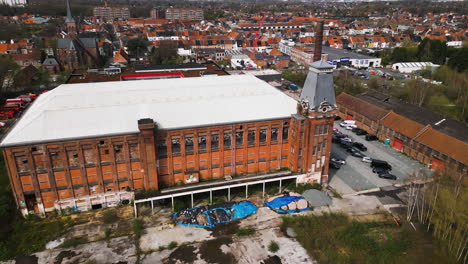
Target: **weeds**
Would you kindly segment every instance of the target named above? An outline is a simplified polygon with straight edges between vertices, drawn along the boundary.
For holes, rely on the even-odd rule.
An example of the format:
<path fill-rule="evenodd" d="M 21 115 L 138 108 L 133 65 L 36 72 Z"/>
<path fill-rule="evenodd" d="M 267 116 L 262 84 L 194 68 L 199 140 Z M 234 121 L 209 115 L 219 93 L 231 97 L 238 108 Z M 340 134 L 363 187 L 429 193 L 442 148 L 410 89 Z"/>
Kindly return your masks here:
<path fill-rule="evenodd" d="M 174 241 L 173 241 L 169 243 L 167 247 L 170 251 L 172 249 L 176 247 L 177 247 L 178 243 Z"/>
<path fill-rule="evenodd" d="M 301 193 L 301 194 L 305 191 L 311 189 L 315 189 L 321 191 L 322 191 L 322 187 L 321 185 L 317 183 L 311 184 L 308 183 L 304 184 L 297 184 L 297 187 L 295 182 L 291 182 L 287 187 L 287 189 L 294 192 Z"/>
<path fill-rule="evenodd" d="M 119 218 L 115 209 L 108 209 L 103 212 L 103 216 L 102 219 L 103 223 L 109 224 L 112 223 L 116 222 Z"/>
<path fill-rule="evenodd" d="M 249 227 L 245 228 L 241 228 L 237 230 L 236 234 L 239 236 L 246 236 L 253 235 L 255 233 L 255 229 L 252 227 Z"/>
<path fill-rule="evenodd" d="M 83 244 L 88 242 L 86 238 L 72 238 L 64 241 L 60 247 L 64 248 L 75 247 L 75 246 Z"/>
<path fill-rule="evenodd" d="M 269 251 L 274 253 L 278 251 L 279 249 L 279 244 L 275 241 L 271 241 L 268 247 L 268 249 Z"/>
<path fill-rule="evenodd" d="M 309 253 L 314 258 L 320 263 L 404 263 L 401 259 L 407 255 L 402 254 L 407 250 L 409 245 L 405 231 L 400 228 L 390 225 L 386 222 L 360 222 L 350 219 L 347 215 L 340 213 L 333 213 L 320 216 L 305 216 L 283 217 L 283 222 L 281 228 L 284 231 L 288 227 L 292 227 L 297 234 L 297 239 Z"/>

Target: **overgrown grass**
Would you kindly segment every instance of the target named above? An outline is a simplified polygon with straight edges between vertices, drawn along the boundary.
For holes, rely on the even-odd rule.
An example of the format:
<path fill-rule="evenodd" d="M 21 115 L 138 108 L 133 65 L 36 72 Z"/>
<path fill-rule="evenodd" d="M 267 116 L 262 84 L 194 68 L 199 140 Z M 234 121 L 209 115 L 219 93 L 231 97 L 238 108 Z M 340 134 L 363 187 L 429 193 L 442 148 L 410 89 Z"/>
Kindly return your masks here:
<path fill-rule="evenodd" d="M 297 234 L 297 239 L 313 258 L 320 263 L 404 263 L 405 255 L 409 245 L 406 230 L 392 225 L 391 222 L 360 222 L 350 219 L 347 215 L 339 213 L 334 213 L 321 216 L 305 216 L 283 217 L 283 223 L 280 228 L 285 231 L 287 227 L 292 227 Z"/>
<path fill-rule="evenodd" d="M 119 218 L 115 209 L 108 209 L 104 211 L 103 213 L 102 222 L 108 224 L 116 222 Z"/>
<path fill-rule="evenodd" d="M 279 249 L 279 244 L 275 241 L 271 241 L 268 247 L 268 249 L 269 251 L 274 253 L 278 251 Z"/>
<path fill-rule="evenodd" d="M 252 227 L 248 227 L 246 228 L 239 228 L 236 233 L 239 236 L 246 236 L 253 235 L 255 233 L 255 229 Z"/>

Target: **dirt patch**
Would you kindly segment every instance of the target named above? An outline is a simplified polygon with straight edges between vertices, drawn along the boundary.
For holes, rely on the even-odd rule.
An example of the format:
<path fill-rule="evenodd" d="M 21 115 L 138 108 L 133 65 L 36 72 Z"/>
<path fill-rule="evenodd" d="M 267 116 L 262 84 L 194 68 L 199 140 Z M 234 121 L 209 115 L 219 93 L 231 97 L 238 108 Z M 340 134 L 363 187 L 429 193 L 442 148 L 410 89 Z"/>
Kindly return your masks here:
<path fill-rule="evenodd" d="M 38 264 L 38 257 L 33 255 L 31 256 L 21 256 L 16 258 L 15 260 L 15 264 Z"/>
<path fill-rule="evenodd" d="M 196 247 L 192 245 L 184 245 L 180 246 L 170 254 L 166 262 L 164 263 L 176 263 L 180 262 L 185 263 L 193 263 L 196 259 L 197 261 L 197 256 L 194 252 L 196 251 Z"/>
<path fill-rule="evenodd" d="M 230 253 L 224 253 L 221 249 L 221 245 L 228 245 L 232 243 L 232 238 L 228 237 L 219 238 L 201 243 L 200 248 L 201 259 L 202 259 L 209 263 L 218 263 L 222 264 L 237 263 L 235 257 Z"/>
<path fill-rule="evenodd" d="M 276 255 L 272 256 L 271 256 L 261 262 L 261 264 L 282 264 L 280 257 L 279 257 Z"/>
<path fill-rule="evenodd" d="M 62 251 L 57 255 L 55 259 L 54 264 L 61 264 L 64 259 L 71 258 L 78 255 L 73 251 L 68 250 L 66 251 Z"/>
<path fill-rule="evenodd" d="M 210 234 L 214 237 L 219 237 L 233 235 L 236 233 L 239 228 L 240 220 L 236 220 L 226 223 L 222 223 L 217 225 L 213 228 L 205 228 L 206 230 L 211 231 L 212 231 L 212 234 Z"/>

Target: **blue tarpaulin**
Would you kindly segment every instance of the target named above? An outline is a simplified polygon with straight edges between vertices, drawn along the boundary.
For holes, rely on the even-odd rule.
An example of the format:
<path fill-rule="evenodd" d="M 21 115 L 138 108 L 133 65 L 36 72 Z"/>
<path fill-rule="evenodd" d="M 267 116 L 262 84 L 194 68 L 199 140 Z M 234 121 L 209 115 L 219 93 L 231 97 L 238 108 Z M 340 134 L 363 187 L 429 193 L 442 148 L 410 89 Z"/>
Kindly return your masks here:
<path fill-rule="evenodd" d="M 185 226 L 206 227 L 214 227 L 216 224 L 229 222 L 232 220 L 246 217 L 257 212 L 257 207 L 252 203 L 248 201 L 243 201 L 239 202 L 232 202 L 221 204 L 212 205 L 206 206 L 201 206 L 183 210 L 173 214 L 172 218 L 175 222 L 177 224 Z"/>
<path fill-rule="evenodd" d="M 303 196 L 292 196 L 286 195 L 284 196 L 278 197 L 268 202 L 263 203 L 271 209 L 278 213 L 283 214 L 288 213 L 292 213 L 304 211 L 310 209 L 309 203 L 307 202 L 306 201 L 307 206 L 302 208 L 299 208 L 296 203 L 296 205 L 290 208 L 290 205 L 299 201 L 300 200 L 305 200 Z"/>

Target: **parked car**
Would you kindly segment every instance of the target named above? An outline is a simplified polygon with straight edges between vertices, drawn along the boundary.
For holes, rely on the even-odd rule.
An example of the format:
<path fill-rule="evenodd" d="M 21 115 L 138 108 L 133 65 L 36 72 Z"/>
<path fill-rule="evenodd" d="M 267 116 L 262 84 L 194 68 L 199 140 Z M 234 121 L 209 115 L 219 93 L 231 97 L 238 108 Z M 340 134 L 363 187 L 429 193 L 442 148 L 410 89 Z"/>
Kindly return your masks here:
<path fill-rule="evenodd" d="M 366 147 L 361 143 L 357 142 L 353 142 L 353 146 L 362 151 L 367 151 L 367 147 Z"/>
<path fill-rule="evenodd" d="M 351 142 L 343 141 L 341 141 L 340 144 L 340 146 L 344 148 L 345 149 L 351 148 L 352 146 Z"/>
<path fill-rule="evenodd" d="M 335 135 L 332 135 L 332 142 L 335 143 L 339 143 L 341 141 L 340 138 Z"/>
<path fill-rule="evenodd" d="M 339 140 L 342 142 L 347 142 L 351 143 L 352 141 L 353 140 L 349 137 L 344 137 Z"/>
<path fill-rule="evenodd" d="M 355 121 L 353 120 L 344 120 L 344 121 L 340 123 L 341 128 L 342 127 L 346 127 L 350 125 L 355 125 Z"/>
<path fill-rule="evenodd" d="M 377 167 L 383 168 L 390 171 L 391 169 L 392 171 L 392 166 L 387 162 L 382 160 L 372 159 L 371 166 L 372 167 L 374 168 Z"/>
<path fill-rule="evenodd" d="M 356 128 L 352 130 L 355 134 L 356 132 L 356 135 L 365 135 L 368 133 L 364 130 L 359 128 Z"/>
<path fill-rule="evenodd" d="M 394 175 L 387 172 L 388 173 L 381 173 L 377 175 L 381 178 L 382 178 L 394 180 L 397 180 L 397 177 Z"/>
<path fill-rule="evenodd" d="M 343 138 L 348 136 L 347 135 L 338 131 L 339 132 L 333 132 L 333 135 L 339 138 Z"/>
<path fill-rule="evenodd" d="M 341 164 L 337 162 L 335 162 L 331 160 L 329 162 L 329 167 L 335 169 L 339 169 L 341 168 Z"/>
<path fill-rule="evenodd" d="M 378 167 L 373 167 L 372 172 L 378 174 L 388 173 L 388 170 L 386 168 Z"/>
<path fill-rule="evenodd" d="M 362 157 L 366 156 L 357 149 L 353 147 L 351 147 L 347 149 L 347 153 L 348 152 L 353 156 L 355 157 L 364 158 Z"/>
<path fill-rule="evenodd" d="M 370 163 L 372 162 L 372 158 L 371 158 L 367 156 L 365 157 L 363 157 L 362 160 L 363 162 Z"/>
<path fill-rule="evenodd" d="M 330 160 L 334 162 L 336 162 L 342 165 L 345 165 L 346 163 L 347 162 L 339 158 L 333 157 L 331 157 Z"/>
<path fill-rule="evenodd" d="M 347 130 L 351 130 L 355 128 L 357 128 L 357 126 L 355 125 L 349 125 L 344 128 Z"/>
<path fill-rule="evenodd" d="M 368 134 L 365 136 L 365 140 L 369 141 L 373 141 L 378 140 L 378 137 L 374 135 L 370 134 Z"/>

